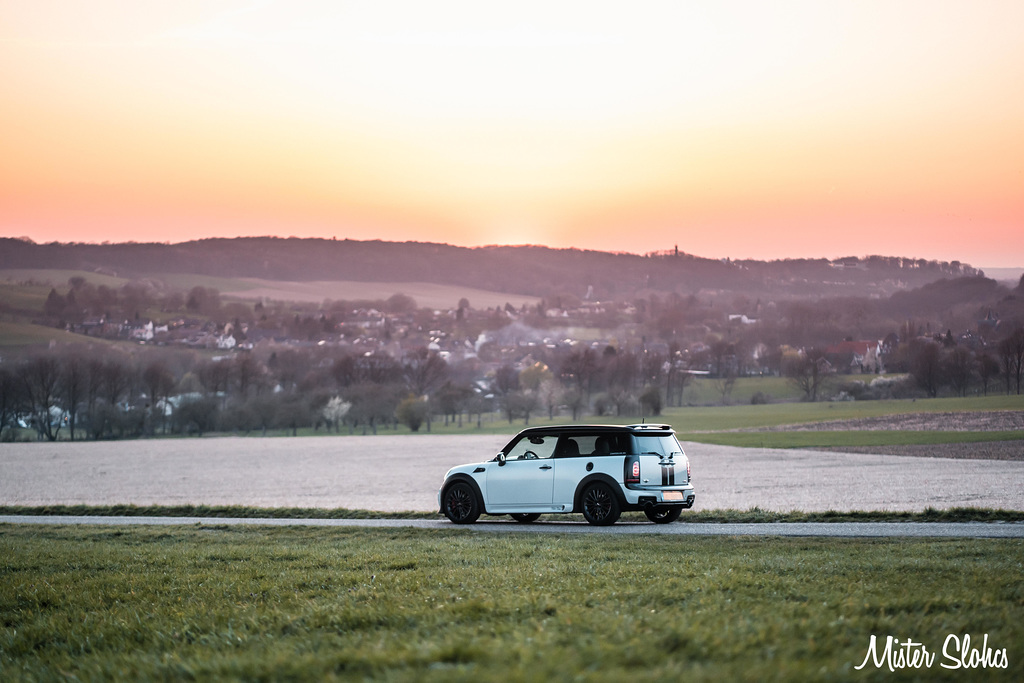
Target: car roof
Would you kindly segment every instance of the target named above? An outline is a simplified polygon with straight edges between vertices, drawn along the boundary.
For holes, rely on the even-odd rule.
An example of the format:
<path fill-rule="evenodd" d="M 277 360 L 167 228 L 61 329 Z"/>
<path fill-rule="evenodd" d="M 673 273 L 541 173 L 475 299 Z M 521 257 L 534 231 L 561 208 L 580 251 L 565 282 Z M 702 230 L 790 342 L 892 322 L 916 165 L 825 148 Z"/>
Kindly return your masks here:
<path fill-rule="evenodd" d="M 674 432 L 671 426 L 666 424 L 605 425 L 595 425 L 578 424 L 574 425 L 559 425 L 527 428 L 518 433 L 522 435 L 538 435 L 592 433 L 630 433 L 634 434 Z"/>

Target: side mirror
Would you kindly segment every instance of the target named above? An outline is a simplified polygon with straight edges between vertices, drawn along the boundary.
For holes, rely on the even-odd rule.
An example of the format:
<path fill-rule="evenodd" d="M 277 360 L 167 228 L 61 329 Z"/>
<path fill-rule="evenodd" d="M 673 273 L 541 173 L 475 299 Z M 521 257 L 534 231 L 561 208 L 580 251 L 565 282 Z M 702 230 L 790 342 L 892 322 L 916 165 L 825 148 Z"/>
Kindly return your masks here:
<path fill-rule="evenodd" d="M 504 466 L 506 463 L 506 454 L 503 452 L 499 452 L 497 456 L 497 459 L 499 466 Z"/>

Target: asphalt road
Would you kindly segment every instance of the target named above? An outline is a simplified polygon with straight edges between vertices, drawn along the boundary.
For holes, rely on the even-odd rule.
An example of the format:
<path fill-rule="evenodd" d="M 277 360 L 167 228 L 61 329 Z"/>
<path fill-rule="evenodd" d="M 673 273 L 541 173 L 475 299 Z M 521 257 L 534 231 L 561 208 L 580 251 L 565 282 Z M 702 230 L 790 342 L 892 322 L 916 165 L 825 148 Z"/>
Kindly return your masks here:
<path fill-rule="evenodd" d="M 754 536 L 880 538 L 905 537 L 954 538 L 1024 538 L 1024 523 L 729 523 L 723 524 L 678 522 L 670 524 L 662 524 L 621 522 L 609 527 L 597 527 L 581 522 L 539 522 L 531 524 L 522 524 L 505 519 L 483 520 L 471 525 L 457 525 L 441 520 L 352 519 L 348 520 L 324 519 L 219 518 L 58 516 L 0 516 L 0 523 L 64 525 L 159 525 L 208 526 L 241 525 L 343 527 L 378 528 L 413 528 L 465 532 L 518 533 L 656 534 L 684 536 Z"/>

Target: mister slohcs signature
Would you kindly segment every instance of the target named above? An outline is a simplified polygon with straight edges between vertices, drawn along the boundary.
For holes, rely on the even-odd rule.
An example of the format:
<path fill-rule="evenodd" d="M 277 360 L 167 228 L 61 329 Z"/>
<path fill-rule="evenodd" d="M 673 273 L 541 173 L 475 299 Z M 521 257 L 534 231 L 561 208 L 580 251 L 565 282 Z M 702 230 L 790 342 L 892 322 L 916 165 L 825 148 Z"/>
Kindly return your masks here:
<path fill-rule="evenodd" d="M 877 668 L 887 667 L 891 672 L 906 668 L 931 668 L 935 661 L 938 652 L 929 651 L 926 645 L 909 638 L 902 642 L 892 636 L 886 636 L 884 647 L 879 652 L 879 642 L 877 636 L 872 635 L 863 661 L 854 669 L 859 670 L 865 668 L 870 661 Z M 945 669 L 1008 668 L 1008 660 L 1006 648 L 996 649 L 989 646 L 989 635 L 985 633 L 979 648 L 971 647 L 972 640 L 970 634 L 964 634 L 962 638 L 954 634 L 949 634 L 944 641 L 941 651 L 943 658 L 939 665 Z"/>

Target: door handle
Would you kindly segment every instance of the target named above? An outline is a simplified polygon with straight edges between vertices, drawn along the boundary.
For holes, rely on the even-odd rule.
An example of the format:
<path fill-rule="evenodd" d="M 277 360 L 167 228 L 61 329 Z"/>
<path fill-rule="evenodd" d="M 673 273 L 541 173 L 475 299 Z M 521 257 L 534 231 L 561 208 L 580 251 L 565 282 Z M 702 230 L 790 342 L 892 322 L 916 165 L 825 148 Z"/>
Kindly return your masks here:
<path fill-rule="evenodd" d="M 544 470 L 548 470 L 552 469 L 552 466 L 548 465 L 543 465 L 538 469 Z"/>

